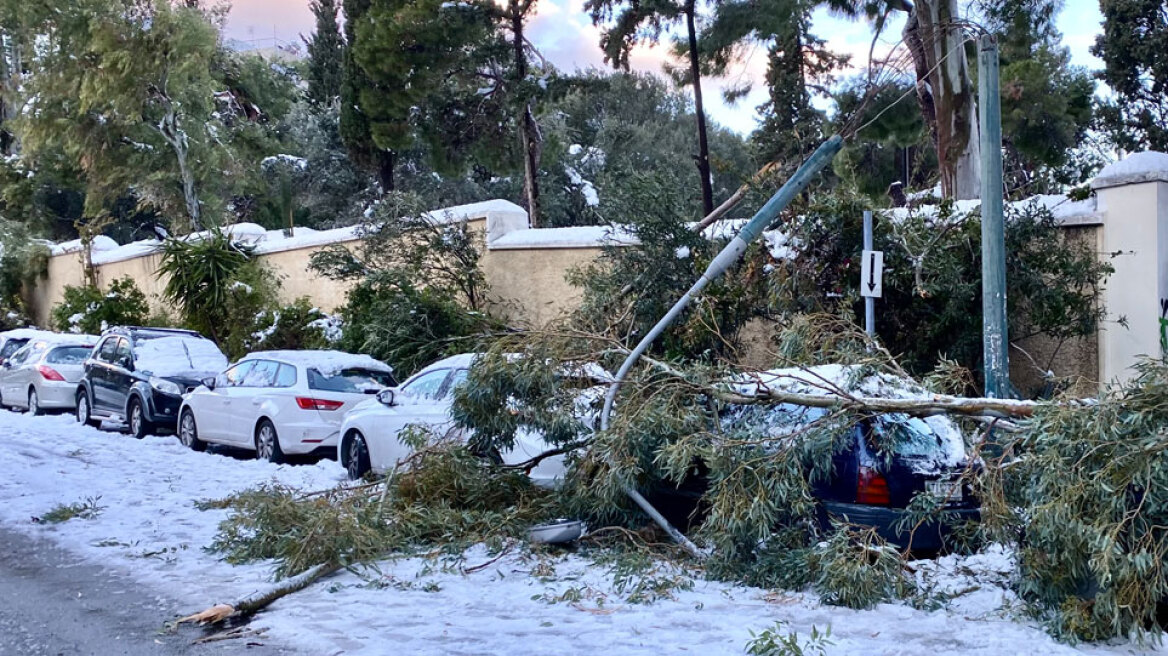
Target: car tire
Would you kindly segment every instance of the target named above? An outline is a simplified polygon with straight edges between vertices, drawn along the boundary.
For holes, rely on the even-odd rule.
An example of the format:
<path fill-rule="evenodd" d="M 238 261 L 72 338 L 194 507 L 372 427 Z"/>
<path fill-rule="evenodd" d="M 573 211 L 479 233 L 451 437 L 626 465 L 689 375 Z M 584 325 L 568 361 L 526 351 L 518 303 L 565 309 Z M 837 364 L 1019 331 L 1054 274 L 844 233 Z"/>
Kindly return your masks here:
<path fill-rule="evenodd" d="M 354 431 L 346 443 L 346 470 L 350 480 L 358 480 L 365 476 L 371 469 L 368 447 L 363 435 L 359 431 Z"/>
<path fill-rule="evenodd" d="M 39 403 L 39 396 L 34 388 L 30 387 L 28 395 L 28 412 L 33 416 L 39 416 L 45 414 Z"/>
<path fill-rule="evenodd" d="M 137 439 L 141 439 L 153 433 L 154 428 L 152 424 L 146 419 L 143 405 L 139 398 L 134 397 L 130 401 L 127 408 L 127 421 L 129 425 L 131 435 Z"/>
<path fill-rule="evenodd" d="M 92 413 L 92 405 L 89 398 L 88 392 L 83 389 L 77 393 L 77 406 L 75 415 L 79 423 L 96 428 L 100 427 L 100 420 L 93 418 Z"/>
<path fill-rule="evenodd" d="M 278 434 L 274 426 L 270 420 L 265 419 L 260 421 L 256 428 L 255 437 L 256 455 L 257 459 L 266 460 L 272 463 L 277 464 L 285 462 L 285 456 L 280 446 Z"/>
<path fill-rule="evenodd" d="M 180 418 L 178 428 L 178 435 L 181 443 L 196 452 L 203 452 L 207 447 L 207 443 L 198 438 L 197 424 L 193 412 L 189 409 L 185 409 Z"/>

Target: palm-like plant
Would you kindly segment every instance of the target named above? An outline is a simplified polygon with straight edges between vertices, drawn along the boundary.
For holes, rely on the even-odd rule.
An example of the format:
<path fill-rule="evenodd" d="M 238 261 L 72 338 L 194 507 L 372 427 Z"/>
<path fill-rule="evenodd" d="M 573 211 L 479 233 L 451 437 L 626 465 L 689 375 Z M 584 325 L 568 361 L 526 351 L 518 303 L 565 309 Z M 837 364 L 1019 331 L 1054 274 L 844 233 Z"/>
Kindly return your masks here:
<path fill-rule="evenodd" d="M 226 232 L 214 227 L 198 239 L 168 239 L 163 244 L 159 272 L 169 277 L 163 294 L 178 307 L 186 325 L 207 333 L 217 342 L 223 340 L 219 328 L 224 325 L 231 287 L 251 261 L 251 249 L 233 241 Z"/>

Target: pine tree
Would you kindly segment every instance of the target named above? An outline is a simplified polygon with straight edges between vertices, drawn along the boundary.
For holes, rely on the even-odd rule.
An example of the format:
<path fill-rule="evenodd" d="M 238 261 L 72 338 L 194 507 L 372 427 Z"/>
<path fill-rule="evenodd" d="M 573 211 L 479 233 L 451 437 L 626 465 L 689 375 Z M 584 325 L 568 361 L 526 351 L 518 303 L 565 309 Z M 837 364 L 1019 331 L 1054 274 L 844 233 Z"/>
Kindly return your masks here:
<path fill-rule="evenodd" d="M 1017 195 L 1054 192 L 1063 186 L 1082 182 L 1081 171 L 1064 170 L 1072 152 L 1083 139 L 1091 122 L 1094 84 L 1086 70 L 1070 66 L 1070 52 L 1060 44 L 1061 36 L 1054 25 L 1061 3 L 1056 0 L 994 0 L 983 4 L 986 26 L 998 35 L 1001 66 L 1001 102 L 1007 185 Z"/>
<path fill-rule="evenodd" d="M 356 31 L 356 25 L 366 20 L 371 0 L 343 0 L 345 19 L 344 31 L 346 46 L 343 51 L 341 88 L 340 95 L 341 100 L 339 129 L 342 139 L 351 159 L 359 166 L 377 175 L 383 194 L 394 190 L 394 176 L 395 152 L 381 147 L 373 141 L 369 120 L 362 102 L 362 93 L 371 86 L 371 82 L 356 61 L 354 53 L 358 47 Z"/>
<path fill-rule="evenodd" d="M 1091 53 L 1103 60 L 1105 67 L 1097 76 L 1115 93 L 1115 99 L 1104 103 L 1100 110 L 1100 123 L 1115 144 L 1125 150 L 1149 149 L 1168 152 L 1168 19 L 1163 0 L 1101 0 L 1100 5 L 1104 18 L 1103 33 L 1097 37 Z"/>
<path fill-rule="evenodd" d="M 584 7 L 591 13 L 594 24 L 609 23 L 603 34 L 600 44 L 605 53 L 605 59 L 618 69 L 628 70 L 630 51 L 644 39 L 655 43 L 669 24 L 684 22 L 685 36 L 681 46 L 688 59 L 689 71 L 682 73 L 682 79 L 693 86 L 698 149 L 694 157 L 700 178 L 703 215 L 708 215 L 714 207 L 706 120 L 701 82 L 701 59 L 696 22 L 698 10 L 697 0 L 589 0 Z"/>
<path fill-rule="evenodd" d="M 820 2 L 780 0 L 732 0 L 717 4 L 713 20 L 701 35 L 703 59 L 714 75 L 724 74 L 728 66 L 738 60 L 745 44 L 757 44 L 768 48 L 768 65 L 766 79 L 769 99 L 758 108 L 763 118 L 761 127 L 752 137 L 759 157 L 765 161 L 798 162 L 817 147 L 822 138 L 823 114 L 811 105 L 813 89 L 823 92 L 832 82 L 832 73 L 847 62 L 847 58 L 836 55 L 827 49 L 823 41 L 811 33 L 811 13 Z M 728 99 L 733 100 L 750 92 L 750 87 L 733 89 Z M 851 7 L 832 2 L 828 6 L 838 11 L 849 12 Z"/>
<path fill-rule="evenodd" d="M 308 89 L 307 94 L 310 101 L 318 105 L 329 104 L 340 96 L 344 54 L 344 43 L 337 21 L 339 8 L 336 0 L 313 0 L 310 7 L 316 19 L 316 27 L 311 39 L 305 39 L 308 55 Z"/>

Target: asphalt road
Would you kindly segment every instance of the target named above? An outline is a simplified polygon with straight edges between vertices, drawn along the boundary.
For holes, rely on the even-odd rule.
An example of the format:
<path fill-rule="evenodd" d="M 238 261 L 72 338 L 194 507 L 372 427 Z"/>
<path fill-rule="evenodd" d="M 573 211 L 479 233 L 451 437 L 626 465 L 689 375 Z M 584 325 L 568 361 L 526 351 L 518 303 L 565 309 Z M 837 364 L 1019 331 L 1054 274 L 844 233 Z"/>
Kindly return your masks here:
<path fill-rule="evenodd" d="M 176 633 L 162 633 L 163 625 L 188 609 L 179 608 L 174 602 L 136 584 L 124 573 L 84 562 L 46 540 L 27 537 L 0 526 L 0 656 L 158 656 L 181 655 L 187 656 L 247 654 L 265 656 L 296 653 L 272 644 L 267 639 L 239 639 L 196 645 L 192 641 L 209 633 L 197 628 L 184 628 Z"/>

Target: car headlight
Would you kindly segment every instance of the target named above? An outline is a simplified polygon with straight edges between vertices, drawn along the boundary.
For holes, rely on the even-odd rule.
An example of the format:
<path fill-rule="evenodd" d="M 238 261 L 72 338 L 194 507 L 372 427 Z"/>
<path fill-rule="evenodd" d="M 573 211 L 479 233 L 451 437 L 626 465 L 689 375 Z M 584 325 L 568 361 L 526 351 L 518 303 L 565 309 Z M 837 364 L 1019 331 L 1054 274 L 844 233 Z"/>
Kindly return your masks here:
<path fill-rule="evenodd" d="M 183 388 L 171 381 L 157 377 L 153 377 L 149 379 L 150 385 L 156 390 L 165 393 L 175 395 L 181 395 L 183 392 Z"/>

